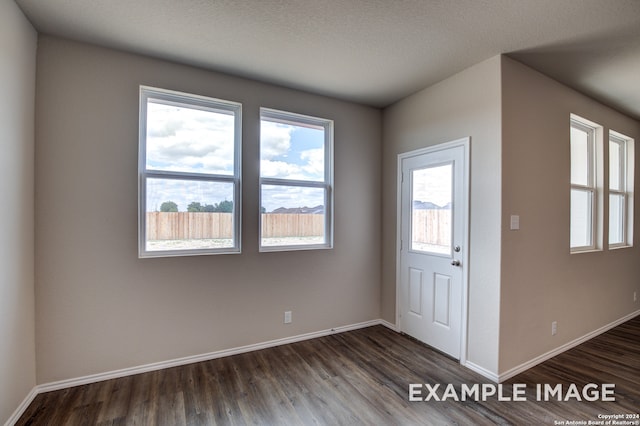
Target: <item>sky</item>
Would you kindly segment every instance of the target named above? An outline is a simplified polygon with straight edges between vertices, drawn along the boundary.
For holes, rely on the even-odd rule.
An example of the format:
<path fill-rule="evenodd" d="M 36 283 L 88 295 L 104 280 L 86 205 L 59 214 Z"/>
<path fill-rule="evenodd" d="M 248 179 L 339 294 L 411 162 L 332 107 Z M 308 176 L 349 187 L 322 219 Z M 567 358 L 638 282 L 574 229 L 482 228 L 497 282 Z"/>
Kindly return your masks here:
<path fill-rule="evenodd" d="M 441 207 L 445 206 L 452 201 L 451 183 L 452 181 L 452 164 L 443 165 L 415 170 L 413 172 L 413 201 L 431 202 Z"/>
<path fill-rule="evenodd" d="M 234 116 L 230 114 L 167 105 L 149 102 L 147 109 L 147 168 L 152 169 L 229 175 L 233 176 L 234 160 Z"/>
<path fill-rule="evenodd" d="M 308 181 L 323 182 L 325 170 L 324 129 L 304 127 L 262 120 L 261 125 L 261 176 L 268 178 L 282 178 Z M 325 205 L 323 189 L 317 188 L 268 185 L 263 185 L 262 190 L 262 206 L 269 212 L 281 207 L 293 208 L 298 207 L 314 207 L 318 205 Z"/>
<path fill-rule="evenodd" d="M 234 163 L 234 116 L 230 113 L 168 105 L 150 100 L 147 105 L 146 167 L 150 170 L 158 170 L 214 174 L 233 177 Z M 265 120 L 261 122 L 260 161 L 262 177 L 294 179 L 304 181 L 324 181 L 324 130 L 312 127 L 296 126 Z M 188 204 L 195 201 L 205 204 L 215 204 L 225 200 L 233 201 L 233 184 L 221 182 L 201 182 L 171 179 L 147 179 L 147 211 L 158 211 L 164 201 L 174 201 L 178 206 L 179 211 L 186 211 Z M 305 187 L 265 185 L 262 189 L 262 205 L 268 212 L 281 207 L 312 207 L 325 204 L 323 189 Z"/>
<path fill-rule="evenodd" d="M 324 130 L 291 125 L 262 120 L 261 125 L 261 177 L 283 178 L 310 181 L 324 181 Z"/>

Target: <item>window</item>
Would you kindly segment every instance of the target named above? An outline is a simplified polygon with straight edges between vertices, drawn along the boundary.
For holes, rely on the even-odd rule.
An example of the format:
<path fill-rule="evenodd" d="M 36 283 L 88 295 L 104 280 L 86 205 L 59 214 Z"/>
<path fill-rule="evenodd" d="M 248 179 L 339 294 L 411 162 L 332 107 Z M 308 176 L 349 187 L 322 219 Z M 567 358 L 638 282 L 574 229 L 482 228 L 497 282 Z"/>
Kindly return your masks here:
<path fill-rule="evenodd" d="M 260 201 L 261 211 L 260 234 L 260 250 L 264 251 L 332 248 L 332 232 L 333 212 L 332 204 L 333 121 L 263 108 L 261 112 L 260 143 Z"/>
<path fill-rule="evenodd" d="M 572 115 L 570 130 L 571 156 L 571 210 L 570 243 L 571 251 L 575 252 L 599 249 L 601 245 L 601 216 L 602 202 L 601 198 L 602 178 L 602 172 L 598 173 L 602 168 L 602 159 L 601 127 L 582 118 Z"/>
<path fill-rule="evenodd" d="M 634 167 L 633 156 L 634 148 L 632 139 L 613 131 L 609 131 L 609 248 L 625 247 L 632 245 L 632 227 L 633 209 L 633 171 Z"/>
<path fill-rule="evenodd" d="M 241 104 L 149 87 L 140 87 L 139 177 L 139 257 L 192 255 L 240 252 L 240 178 Z"/>

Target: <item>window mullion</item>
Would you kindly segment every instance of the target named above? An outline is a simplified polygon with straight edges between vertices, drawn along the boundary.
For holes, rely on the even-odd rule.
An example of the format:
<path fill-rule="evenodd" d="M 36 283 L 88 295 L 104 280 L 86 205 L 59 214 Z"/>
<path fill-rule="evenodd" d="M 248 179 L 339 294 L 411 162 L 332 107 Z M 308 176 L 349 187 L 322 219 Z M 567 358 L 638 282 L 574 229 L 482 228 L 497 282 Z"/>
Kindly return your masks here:
<path fill-rule="evenodd" d="M 238 182 L 238 178 L 234 176 L 230 176 L 209 174 L 204 174 L 181 172 L 164 171 L 154 170 L 147 170 L 142 173 L 146 177 L 152 178 L 173 179 L 185 180 L 204 181 Z"/>
<path fill-rule="evenodd" d="M 585 191 L 591 191 L 591 192 L 595 191 L 596 188 L 590 186 L 575 184 L 571 184 L 571 188 L 576 190 Z"/>
<path fill-rule="evenodd" d="M 315 188 L 325 188 L 329 185 L 324 182 L 309 181 L 293 180 L 277 178 L 261 178 L 259 182 L 263 185 L 293 186 Z"/>

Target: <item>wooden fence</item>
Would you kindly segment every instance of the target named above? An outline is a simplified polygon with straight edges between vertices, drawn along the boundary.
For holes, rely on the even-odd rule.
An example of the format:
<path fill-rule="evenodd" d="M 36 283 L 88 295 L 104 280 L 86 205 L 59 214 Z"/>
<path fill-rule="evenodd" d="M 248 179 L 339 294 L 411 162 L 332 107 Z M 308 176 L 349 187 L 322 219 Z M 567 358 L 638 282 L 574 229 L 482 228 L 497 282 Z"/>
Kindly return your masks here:
<path fill-rule="evenodd" d="M 278 214 L 268 213 L 262 215 L 262 237 L 266 238 L 283 237 L 301 237 L 324 236 L 324 232 L 325 218 L 324 214 Z"/>
<path fill-rule="evenodd" d="M 225 239 L 232 238 L 233 226 L 231 213 L 147 212 L 147 240 L 217 239 Z M 324 236 L 325 217 L 321 214 L 278 214 L 268 213 L 262 215 L 262 230 L 264 238 Z M 414 242 L 442 245 L 448 245 L 451 237 L 451 210 L 413 210 L 413 233 L 412 237 Z"/>
<path fill-rule="evenodd" d="M 233 232 L 232 213 L 226 213 L 159 212 L 158 212 L 147 212 L 147 240 L 173 240 L 196 239 L 224 239 L 232 238 Z"/>
<path fill-rule="evenodd" d="M 154 240 L 215 239 L 225 239 L 232 238 L 233 228 L 232 213 L 176 212 L 147 212 L 147 240 Z M 268 213 L 262 215 L 262 230 L 264 238 L 281 237 L 297 237 L 324 236 L 324 214 L 274 214 Z"/>
<path fill-rule="evenodd" d="M 449 246 L 451 239 L 451 209 L 429 209 L 427 210 L 413 210 L 412 241 L 420 243 Z"/>

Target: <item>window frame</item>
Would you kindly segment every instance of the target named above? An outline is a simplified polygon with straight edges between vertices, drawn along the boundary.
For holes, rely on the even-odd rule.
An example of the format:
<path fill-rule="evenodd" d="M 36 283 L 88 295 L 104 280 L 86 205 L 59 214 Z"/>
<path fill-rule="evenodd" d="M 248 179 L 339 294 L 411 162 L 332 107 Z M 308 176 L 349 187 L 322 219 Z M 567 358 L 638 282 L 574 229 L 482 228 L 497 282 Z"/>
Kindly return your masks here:
<path fill-rule="evenodd" d="M 590 220 L 590 244 L 583 246 L 571 246 L 571 236 L 570 239 L 570 253 L 578 253 L 596 251 L 602 250 L 603 190 L 603 159 L 602 126 L 571 113 L 570 120 L 570 130 L 574 128 L 587 133 L 587 181 L 586 185 L 576 184 L 570 181 L 570 194 L 575 191 L 590 194 L 591 200 L 589 222 Z M 572 158 L 569 165 L 572 166 L 573 160 Z"/>
<path fill-rule="evenodd" d="M 629 247 L 633 247 L 633 198 L 634 176 L 634 139 L 610 129 L 609 132 L 609 156 L 611 156 L 611 144 L 618 144 L 622 146 L 622 154 L 620 157 L 618 166 L 620 189 L 613 189 L 611 186 L 611 162 L 609 162 L 609 172 L 608 201 L 611 202 L 611 195 L 616 195 L 622 197 L 623 201 L 622 216 L 622 231 L 623 241 L 616 243 L 611 243 L 610 239 L 611 231 L 611 217 L 609 216 L 608 228 L 609 233 L 608 244 L 608 249 L 616 249 Z M 611 214 L 610 205 L 609 206 L 609 214 Z"/>
<path fill-rule="evenodd" d="M 140 258 L 168 257 L 241 253 L 241 243 L 242 191 L 241 187 L 242 165 L 241 158 L 242 136 L 242 103 L 230 101 L 165 89 L 141 85 L 139 91 L 139 144 L 138 161 L 138 254 Z M 232 247 L 195 249 L 151 250 L 147 250 L 147 210 L 147 179 L 170 179 L 203 182 L 212 182 L 231 183 L 233 187 L 233 206 Z M 229 175 L 210 173 L 201 173 L 147 169 L 146 159 L 147 149 L 147 107 L 150 100 L 155 100 L 166 104 L 207 111 L 230 113 L 234 116 L 234 169 L 233 174 Z"/>
<path fill-rule="evenodd" d="M 273 122 L 295 126 L 323 128 L 324 132 L 324 181 L 301 180 L 269 177 L 262 177 L 262 166 L 260 163 L 259 176 L 259 220 L 258 243 L 260 252 L 294 251 L 333 249 L 334 223 L 334 125 L 333 120 L 269 108 L 261 107 L 259 121 L 261 127 L 263 119 Z M 275 186 L 289 186 L 307 188 L 323 188 L 325 193 L 324 244 L 263 245 L 262 230 L 262 191 L 264 185 Z M 259 149 L 262 150 L 262 133 L 260 133 L 259 142 Z M 262 157 L 260 153 L 260 161 Z"/>

